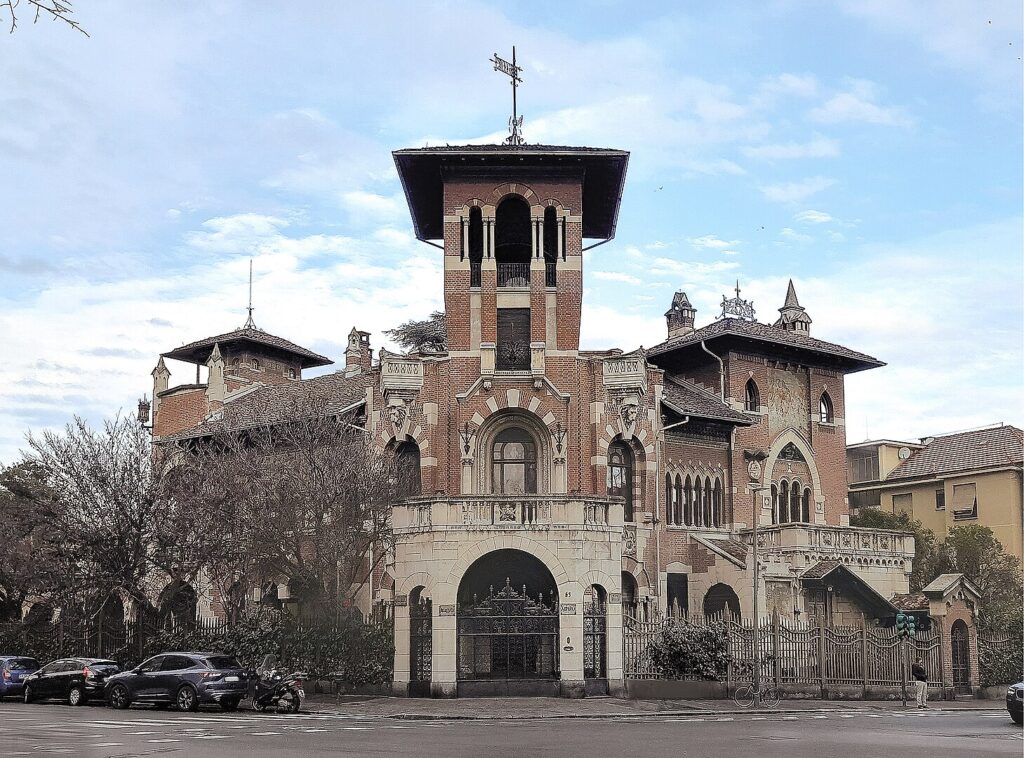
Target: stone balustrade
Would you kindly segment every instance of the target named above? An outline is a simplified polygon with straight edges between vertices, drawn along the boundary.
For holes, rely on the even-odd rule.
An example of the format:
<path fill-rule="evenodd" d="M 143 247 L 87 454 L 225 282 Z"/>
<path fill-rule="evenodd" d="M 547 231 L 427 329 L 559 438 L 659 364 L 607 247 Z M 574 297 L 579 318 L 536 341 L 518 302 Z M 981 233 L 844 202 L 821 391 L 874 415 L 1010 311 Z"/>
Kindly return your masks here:
<path fill-rule="evenodd" d="M 914 550 L 913 536 L 907 533 L 889 530 L 844 526 L 828 526 L 796 523 L 775 525 L 758 529 L 758 548 L 770 552 L 784 552 L 798 550 L 812 551 L 819 554 L 850 554 L 895 557 L 913 556 Z M 753 530 L 744 530 L 745 542 L 751 544 Z"/>
<path fill-rule="evenodd" d="M 409 498 L 395 504 L 393 511 L 393 525 L 396 533 L 441 529 L 490 530 L 560 529 L 568 528 L 621 530 L 623 523 L 623 499 L 615 497 L 572 495 L 471 495 L 450 497 L 438 495 Z"/>

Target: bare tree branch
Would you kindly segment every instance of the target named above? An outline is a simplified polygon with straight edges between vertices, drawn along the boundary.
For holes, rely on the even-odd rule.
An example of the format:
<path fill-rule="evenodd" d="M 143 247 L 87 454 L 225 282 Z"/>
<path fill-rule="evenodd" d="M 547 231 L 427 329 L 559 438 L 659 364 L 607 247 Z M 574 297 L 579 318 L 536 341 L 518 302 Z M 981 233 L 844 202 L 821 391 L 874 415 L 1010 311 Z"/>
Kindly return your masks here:
<path fill-rule="evenodd" d="M 40 18 L 47 15 L 53 20 L 62 22 L 88 37 L 90 36 L 80 24 L 80 23 L 72 18 L 74 12 L 71 0 L 24 0 L 33 12 L 33 23 L 38 23 Z M 10 26 L 9 33 L 13 34 L 17 27 L 18 15 L 18 9 L 21 4 L 22 0 L 1 0 L 0 5 L 0 10 L 6 8 L 10 16 Z"/>

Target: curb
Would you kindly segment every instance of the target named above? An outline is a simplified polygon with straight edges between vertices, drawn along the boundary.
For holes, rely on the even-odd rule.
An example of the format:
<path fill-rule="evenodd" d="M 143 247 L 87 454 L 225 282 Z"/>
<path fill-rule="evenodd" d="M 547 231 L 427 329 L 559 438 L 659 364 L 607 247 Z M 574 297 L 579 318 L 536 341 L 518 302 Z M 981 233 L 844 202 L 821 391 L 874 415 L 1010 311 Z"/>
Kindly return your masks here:
<path fill-rule="evenodd" d="M 711 720 L 718 716 L 826 714 L 831 713 L 888 715 L 886 714 L 916 712 L 916 707 L 905 709 L 869 709 L 865 708 L 849 709 L 822 708 L 816 709 L 770 709 L 662 711 L 649 711 L 634 713 L 529 715 L 518 716 L 506 715 L 421 714 L 413 713 L 385 714 L 363 714 L 332 711 L 318 711 L 318 713 L 331 713 L 358 718 L 373 718 L 416 721 L 490 721 L 494 720 L 513 721 L 558 720 L 590 720 L 601 719 L 612 720 L 666 717 L 692 717 L 696 719 Z M 994 707 L 990 708 L 928 708 L 930 712 L 953 713 L 972 713 L 1006 710 Z"/>

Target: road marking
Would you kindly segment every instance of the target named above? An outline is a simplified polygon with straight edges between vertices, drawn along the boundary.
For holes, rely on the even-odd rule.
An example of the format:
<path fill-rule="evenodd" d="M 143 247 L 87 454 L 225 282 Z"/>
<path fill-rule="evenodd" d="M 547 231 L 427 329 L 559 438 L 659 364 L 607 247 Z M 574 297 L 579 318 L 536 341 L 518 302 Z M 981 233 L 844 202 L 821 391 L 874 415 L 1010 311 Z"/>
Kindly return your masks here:
<path fill-rule="evenodd" d="M 265 732 L 252 732 L 250 736 L 276 736 L 281 734 L 281 732 L 271 731 Z"/>
<path fill-rule="evenodd" d="M 194 737 L 197 739 L 227 739 L 230 737 L 227 735 L 210 735 L 198 736 L 198 735 Z"/>
<path fill-rule="evenodd" d="M 95 743 L 90 746 L 92 747 L 101 748 L 106 747 L 110 747 L 121 746 L 124 744 L 122 743 L 106 742 L 108 743 Z"/>
<path fill-rule="evenodd" d="M 176 743 L 181 741 L 176 739 L 155 739 L 146 741 L 149 743 Z"/>

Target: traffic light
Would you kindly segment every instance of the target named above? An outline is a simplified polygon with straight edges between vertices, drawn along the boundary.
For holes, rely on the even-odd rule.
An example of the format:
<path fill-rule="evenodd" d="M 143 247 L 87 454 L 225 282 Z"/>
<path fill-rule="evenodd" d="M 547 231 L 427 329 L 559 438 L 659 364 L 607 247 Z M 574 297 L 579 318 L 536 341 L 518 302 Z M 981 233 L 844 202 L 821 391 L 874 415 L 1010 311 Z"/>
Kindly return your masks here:
<path fill-rule="evenodd" d="M 896 622 L 895 626 L 897 634 L 901 639 L 906 636 L 908 616 L 901 612 L 896 614 Z"/>
<path fill-rule="evenodd" d="M 905 635 L 906 637 L 911 638 L 915 636 L 916 630 L 916 623 L 914 615 L 908 615 L 906 620 Z"/>

